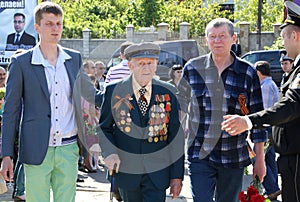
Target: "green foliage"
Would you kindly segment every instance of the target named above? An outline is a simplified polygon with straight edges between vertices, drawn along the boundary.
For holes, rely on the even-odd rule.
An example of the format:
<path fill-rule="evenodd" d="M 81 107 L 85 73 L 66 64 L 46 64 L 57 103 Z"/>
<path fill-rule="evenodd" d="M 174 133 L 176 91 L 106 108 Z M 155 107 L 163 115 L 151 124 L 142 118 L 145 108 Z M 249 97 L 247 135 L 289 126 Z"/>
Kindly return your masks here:
<path fill-rule="evenodd" d="M 284 49 L 283 45 L 282 44 L 283 41 L 281 40 L 283 40 L 282 37 L 278 37 L 277 39 L 271 47 L 267 47 L 267 46 L 263 48 L 266 50 L 277 50 Z"/>
<path fill-rule="evenodd" d="M 112 38 L 126 33 L 126 26 L 130 24 L 134 25 L 135 29 L 141 27 L 153 25 L 154 26 L 162 22 L 170 24 L 170 31 L 179 31 L 179 25 L 182 21 L 190 23 L 190 36 L 193 37 L 203 35 L 207 23 L 213 19 L 219 17 L 224 17 L 235 20 L 237 27 L 241 21 L 245 21 L 249 22 L 251 31 L 255 31 L 257 26 L 257 0 L 235 0 L 235 7 L 236 13 L 232 14 L 227 11 L 220 11 L 220 6 L 218 3 L 226 2 L 224 0 L 219 1 L 213 0 L 139 0 L 53 0 L 53 2 L 60 4 L 64 10 L 64 25 L 63 38 L 82 38 L 82 30 L 87 28 L 91 30 L 91 38 Z M 283 5 L 282 0 L 265 0 L 262 11 L 262 31 L 270 31 L 273 29 L 272 24 L 278 22 L 282 22 L 283 16 Z"/>
<path fill-rule="evenodd" d="M 234 0 L 235 5 L 235 9 L 234 18 L 235 19 L 237 20 L 236 24 L 239 25 L 239 23 L 245 21 L 250 23 L 250 31 L 257 31 L 257 27 L 258 5 L 258 0 Z M 283 1 L 281 0 L 266 0 L 262 1 L 264 2 L 262 6 L 262 22 L 261 31 L 269 31 L 273 30 L 273 24 L 282 22 L 283 20 Z"/>

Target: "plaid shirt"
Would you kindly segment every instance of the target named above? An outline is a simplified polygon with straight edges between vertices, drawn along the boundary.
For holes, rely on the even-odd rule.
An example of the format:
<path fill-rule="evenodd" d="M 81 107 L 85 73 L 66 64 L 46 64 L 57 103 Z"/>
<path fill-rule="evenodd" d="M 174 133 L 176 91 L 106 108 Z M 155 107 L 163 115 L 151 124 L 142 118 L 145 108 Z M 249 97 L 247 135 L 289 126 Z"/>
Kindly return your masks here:
<path fill-rule="evenodd" d="M 244 96 L 245 104 L 250 113 L 254 113 L 263 109 L 263 105 L 259 79 L 254 68 L 247 63 L 238 58 L 232 54 L 234 58 L 234 62 L 222 72 L 221 77 L 219 77 L 217 69 L 213 61 L 210 53 L 191 60 L 186 64 L 183 73 L 183 77 L 178 88 L 180 93 L 179 96 L 185 96 L 190 98 L 189 122 L 188 159 L 193 160 L 207 158 L 213 163 L 219 166 L 235 168 L 242 168 L 250 164 L 249 155 L 246 142 L 247 132 L 242 133 L 236 136 L 231 136 L 226 132 L 221 130 L 221 123 L 225 114 L 237 114 L 242 115 L 241 108 L 239 100 Z M 252 130 L 250 138 L 254 143 L 259 142 L 263 142 L 267 140 L 266 134 L 260 130 Z"/>

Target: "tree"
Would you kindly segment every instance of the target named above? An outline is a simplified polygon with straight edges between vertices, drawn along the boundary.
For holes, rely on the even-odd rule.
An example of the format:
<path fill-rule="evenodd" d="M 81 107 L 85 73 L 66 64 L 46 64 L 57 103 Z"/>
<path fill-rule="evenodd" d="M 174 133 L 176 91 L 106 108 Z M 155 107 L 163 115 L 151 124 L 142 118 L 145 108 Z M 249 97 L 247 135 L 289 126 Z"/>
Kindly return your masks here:
<path fill-rule="evenodd" d="M 256 31 L 257 29 L 257 25 L 258 5 L 258 1 L 256 0 L 234 0 L 235 6 L 234 20 L 235 18 L 236 20 L 236 25 L 238 26 L 240 22 L 246 21 L 246 22 L 250 23 L 250 31 Z M 273 29 L 273 24 L 284 21 L 283 20 L 283 9 L 284 5 L 282 0 L 265 0 L 263 1 L 262 10 L 262 24 L 261 31 L 272 31 Z"/>
<path fill-rule="evenodd" d="M 51 0 L 61 5 L 64 11 L 64 25 L 63 38 L 81 38 L 83 29 L 87 28 L 91 30 L 91 38 L 112 38 L 126 33 L 126 26 L 130 24 L 134 24 L 135 30 L 141 27 L 153 25 L 154 26 L 162 22 L 168 23 L 170 31 L 179 31 L 179 25 L 182 21 L 190 23 L 190 36 L 193 37 L 204 35 L 205 28 L 208 22 L 217 17 L 225 17 L 234 19 L 237 27 L 241 21 L 246 21 L 250 23 L 251 31 L 256 31 L 257 23 L 257 0 L 235 0 L 235 11 L 234 16 L 228 11 L 221 11 L 220 3 L 224 0 L 217 1 L 215 0 L 150 0 Z M 262 31 L 270 31 L 273 29 L 272 24 L 278 22 L 282 22 L 283 16 L 283 5 L 282 0 L 265 0 L 262 11 Z"/>

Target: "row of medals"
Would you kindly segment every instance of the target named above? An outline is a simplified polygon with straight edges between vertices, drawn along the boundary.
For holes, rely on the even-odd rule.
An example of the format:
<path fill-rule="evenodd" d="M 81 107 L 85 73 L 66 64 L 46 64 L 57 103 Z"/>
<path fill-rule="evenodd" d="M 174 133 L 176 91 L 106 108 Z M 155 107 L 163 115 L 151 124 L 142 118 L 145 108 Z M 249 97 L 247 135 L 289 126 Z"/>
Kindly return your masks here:
<path fill-rule="evenodd" d="M 155 142 L 155 143 L 159 141 L 167 141 L 168 124 L 169 120 L 169 112 L 166 112 L 164 103 L 160 103 L 152 106 L 150 116 L 149 125 L 148 132 L 149 130 L 148 137 L 148 142 Z"/>
<path fill-rule="evenodd" d="M 131 126 L 132 120 L 129 112 L 125 113 L 127 112 L 124 110 L 120 110 L 119 114 L 119 118 L 118 119 L 117 124 L 120 130 L 123 132 L 129 133 L 131 130 Z"/>
<path fill-rule="evenodd" d="M 149 130 L 148 137 L 148 142 L 152 142 L 165 141 L 167 140 L 167 136 L 168 126 L 169 118 L 168 120 L 169 113 L 165 111 L 165 104 L 163 103 L 158 104 L 160 105 L 153 105 L 151 109 L 151 115 L 149 123 L 148 132 Z M 120 110 L 119 115 L 119 121 L 117 121 L 117 124 L 120 130 L 123 132 L 129 133 L 131 130 L 131 126 L 132 120 L 129 112 L 125 113 L 127 112 L 124 110 Z"/>

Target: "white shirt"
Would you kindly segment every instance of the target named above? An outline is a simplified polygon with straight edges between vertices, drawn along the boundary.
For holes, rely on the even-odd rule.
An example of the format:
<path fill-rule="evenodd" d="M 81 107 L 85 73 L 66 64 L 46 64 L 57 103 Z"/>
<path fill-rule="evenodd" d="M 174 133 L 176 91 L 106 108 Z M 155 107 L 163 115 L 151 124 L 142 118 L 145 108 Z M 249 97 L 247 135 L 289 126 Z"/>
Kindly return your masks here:
<path fill-rule="evenodd" d="M 75 112 L 73 104 L 72 95 L 72 90 L 70 84 L 68 75 L 64 64 L 65 60 L 72 59 L 59 45 L 58 47 L 59 53 L 57 61 L 56 66 L 49 64 L 47 60 L 43 56 L 41 52 L 38 43 L 38 45 L 34 47 L 33 52 L 31 64 L 39 64 L 44 66 L 50 97 L 51 113 L 51 126 L 50 133 L 49 146 L 62 146 L 62 138 L 66 138 L 71 137 L 77 134 L 77 124 L 75 118 Z"/>

